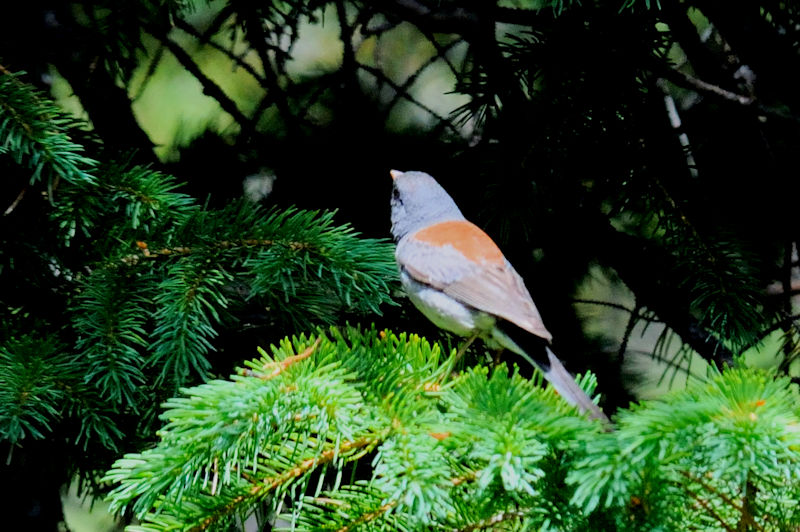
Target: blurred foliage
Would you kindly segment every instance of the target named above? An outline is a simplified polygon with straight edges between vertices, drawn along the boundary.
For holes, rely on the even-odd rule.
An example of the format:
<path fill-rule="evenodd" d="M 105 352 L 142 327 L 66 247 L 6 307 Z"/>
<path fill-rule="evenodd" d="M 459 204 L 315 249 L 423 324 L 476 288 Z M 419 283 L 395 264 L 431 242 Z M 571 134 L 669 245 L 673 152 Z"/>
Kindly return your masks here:
<path fill-rule="evenodd" d="M 626 405 L 654 373 L 663 389 L 679 382 L 694 391 L 620 414 L 618 431 L 581 451 L 588 464 L 610 461 L 622 482 L 578 477 L 582 461 L 550 462 L 552 447 L 533 442 L 512 466 L 497 461 L 488 442 L 470 458 L 486 461 L 468 497 L 496 495 L 498 506 L 552 486 L 540 505 L 572 502 L 562 522 L 539 520 L 543 505 L 523 517 L 497 506 L 472 511 L 439 484 L 452 464 L 432 463 L 431 478 L 396 476 L 400 456 L 439 456 L 433 441 L 383 436 L 382 482 L 364 485 L 363 466 L 352 482 L 319 483 L 364 516 L 383 508 L 388 528 L 412 528 L 435 517 L 455 529 L 491 528 L 499 515 L 520 525 L 570 529 L 593 509 L 597 527 L 648 526 L 760 530 L 796 526 L 796 516 L 771 489 L 794 490 L 792 439 L 755 419 L 754 432 L 738 433 L 713 413 L 737 411 L 727 386 L 742 386 L 749 401 L 775 408 L 767 419 L 790 419 L 788 385 L 800 372 L 797 295 L 800 280 L 795 212 L 798 129 L 798 9 L 794 2 L 731 3 L 720 0 L 523 1 L 467 2 L 416 0 L 359 1 L 139 0 L 133 2 L 33 0 L 3 5 L 2 15 L 16 30 L 0 32 L 0 325 L 0 435 L 9 455 L 2 474 L 23 480 L 0 493 L 13 514 L 28 515 L 31 529 L 53 529 L 62 516 L 57 491 L 75 476 L 95 493 L 108 489 L 97 481 L 120 451 L 154 445 L 159 403 L 185 387 L 231 372 L 257 347 L 317 326 L 365 320 L 450 341 L 406 307 L 389 307 L 394 276 L 388 235 L 389 168 L 428 170 L 448 189 L 466 214 L 496 239 L 529 286 L 571 370 L 595 372 L 607 412 Z M 693 439 L 703 429 L 719 447 L 720 468 L 703 469 L 704 443 Z M 659 432 L 672 411 L 692 410 L 686 401 L 702 401 L 702 417 L 676 420 L 673 433 Z M 743 451 L 751 443 L 776 458 L 769 467 Z M 319 520 L 346 507 L 314 500 Z M 743 453 L 739 471 L 728 468 L 726 449 Z M 659 435 L 661 448 L 647 447 L 642 434 Z M 698 449 L 690 458 L 670 454 L 687 446 Z M 466 361 L 480 365 L 484 354 L 473 349 Z M 150 502 L 175 495 L 152 488 Z M 744 369 L 750 365 L 774 372 L 773 378 Z M 418 497 L 396 484 L 421 485 Z M 598 308 L 617 317 L 597 320 Z M 782 398 L 773 405 L 759 390 Z M 524 429 L 513 440 L 529 441 Z"/>

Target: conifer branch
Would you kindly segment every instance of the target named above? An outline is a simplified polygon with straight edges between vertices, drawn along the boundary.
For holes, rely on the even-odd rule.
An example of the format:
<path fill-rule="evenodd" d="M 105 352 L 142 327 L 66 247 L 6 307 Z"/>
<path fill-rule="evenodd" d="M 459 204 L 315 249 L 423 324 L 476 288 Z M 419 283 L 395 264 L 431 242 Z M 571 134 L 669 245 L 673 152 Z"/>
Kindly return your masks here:
<path fill-rule="evenodd" d="M 540 478 L 539 462 L 546 459 L 545 444 L 559 447 L 558 434 L 577 434 L 593 426 L 587 419 L 565 418 L 561 399 L 501 370 L 488 379 L 485 371 L 472 372 L 468 377 L 453 379 L 449 370 L 453 355 L 440 361 L 436 349 L 417 338 L 331 328 L 330 335 L 284 342 L 272 356 L 249 362 L 233 381 L 217 381 L 186 391 L 190 396 L 171 400 L 164 418 L 169 420 L 157 449 L 119 460 L 106 479 L 118 483 L 111 496 L 115 506 L 128 505 L 154 527 L 169 515 L 200 531 L 235 514 L 247 513 L 247 509 L 270 494 L 283 494 L 297 482 L 306 482 L 312 472 L 332 467 L 340 471 L 344 463 L 360 460 L 375 448 L 380 456 L 367 500 L 353 498 L 367 493 L 358 485 L 345 486 L 306 498 L 306 504 L 293 509 L 302 521 L 333 517 L 337 529 L 348 529 L 400 515 L 414 523 L 428 523 L 451 513 L 454 496 L 466 490 L 479 493 L 496 483 L 527 500 L 536 493 L 528 484 Z M 522 416 L 509 430 L 528 435 L 517 447 L 484 423 L 501 412 Z M 489 524 L 510 518 L 515 510 L 505 506 L 466 521 L 452 515 L 462 529 L 464 522 Z M 474 466 L 477 482 L 453 482 L 457 475 L 465 478 L 465 464 Z M 199 512 L 181 501 L 199 498 L 207 512 Z M 436 390 L 425 384 L 439 381 L 440 372 L 449 377 Z M 267 410 L 255 397 L 270 397 Z M 227 404 L 252 405 L 232 412 Z M 308 514 L 299 509 L 312 505 L 318 513 Z M 508 452 L 520 454 L 520 460 L 508 460 Z M 425 479 L 441 479 L 432 486 L 424 484 Z M 533 427 L 548 434 L 542 440 Z M 443 423 L 447 431 L 432 430 Z M 394 368 L 405 368 L 405 374 L 398 374 Z M 465 454 L 457 450 L 475 448 Z M 441 409 L 451 412 L 442 418 Z M 296 402 L 308 396 L 310 402 Z M 542 411 L 545 404 L 554 411 Z"/>
<path fill-rule="evenodd" d="M 697 493 L 689 488 L 683 488 L 686 492 L 698 505 L 704 509 L 706 513 L 719 523 L 722 528 L 728 532 L 736 532 L 736 530 L 727 523 L 724 518 L 717 513 L 712 506 Z"/>
<path fill-rule="evenodd" d="M 301 353 L 289 357 L 281 361 L 275 362 L 270 362 L 264 365 L 259 372 L 248 369 L 240 370 L 240 374 L 246 376 L 253 376 L 265 380 L 269 380 L 278 376 L 284 371 L 292 365 L 307 358 L 312 355 L 323 339 L 319 336 L 315 342 Z M 269 369 L 273 370 L 268 373 L 263 373 Z"/>
<path fill-rule="evenodd" d="M 81 311 L 74 316 L 73 323 L 79 336 L 76 346 L 87 366 L 83 381 L 98 388 L 103 396 L 113 404 L 124 404 L 136 410 L 139 399 L 139 387 L 147 381 L 141 369 L 145 361 L 143 350 L 147 346 L 145 326 L 147 320 L 146 303 L 140 295 L 124 293 L 123 288 L 130 281 L 117 272 L 101 270 L 96 271 L 85 280 L 78 300 Z M 137 282 L 131 291 L 135 293 Z"/>
<path fill-rule="evenodd" d="M 240 505 L 251 500 L 259 500 L 280 487 L 284 486 L 299 478 L 320 466 L 325 466 L 340 456 L 346 456 L 352 452 L 375 446 L 381 439 L 363 437 L 356 441 L 344 441 L 336 448 L 331 448 L 324 451 L 318 456 L 303 460 L 278 476 L 260 481 L 251 487 L 246 495 L 237 496 L 224 506 L 216 510 L 197 526 L 188 530 L 206 530 L 222 518 L 240 509 Z"/>
<path fill-rule="evenodd" d="M 489 529 L 505 521 L 524 518 L 527 512 L 523 511 L 508 511 L 506 512 L 501 512 L 488 518 L 462 528 L 458 529 L 459 532 L 472 532 L 483 529 Z"/>
<path fill-rule="evenodd" d="M 747 512 L 743 504 L 739 504 L 734 501 L 724 493 L 718 490 L 711 485 L 700 478 L 690 474 L 688 471 L 678 471 L 678 473 L 693 482 L 698 484 L 704 489 L 710 493 L 718 497 L 725 503 L 737 511 L 742 517 L 747 526 L 753 526 L 758 530 L 763 532 L 764 529 L 756 522 L 752 515 Z"/>
<path fill-rule="evenodd" d="M 278 245 L 286 246 L 290 249 L 296 251 L 306 249 L 311 249 L 309 243 L 294 241 L 287 242 L 269 239 L 242 239 L 233 241 L 224 240 L 212 243 L 201 247 L 194 247 L 180 246 L 169 248 L 165 247 L 158 249 L 151 249 L 146 241 L 136 240 L 136 247 L 141 251 L 137 254 L 128 255 L 119 260 L 125 263 L 132 264 L 138 263 L 139 257 L 154 259 L 188 255 L 207 252 L 210 250 L 236 250 L 242 248 L 252 248 L 261 247 L 266 248 Z"/>
<path fill-rule="evenodd" d="M 371 522 L 383 516 L 387 512 L 394 508 L 397 504 L 397 501 L 391 501 L 382 505 L 376 510 L 363 514 L 349 524 L 337 530 L 337 532 L 348 532 L 360 526 Z"/>
<path fill-rule="evenodd" d="M 89 171 L 98 163 L 83 154 L 84 148 L 71 140 L 69 129 L 77 123 L 53 104 L 46 100 L 31 86 L 20 81 L 19 75 L 10 72 L 4 68 L 0 77 L 0 155 L 7 154 L 18 164 L 25 166 L 31 171 L 30 185 L 44 179 L 52 202 L 52 192 L 57 178 L 76 184 L 95 184 L 95 178 Z"/>

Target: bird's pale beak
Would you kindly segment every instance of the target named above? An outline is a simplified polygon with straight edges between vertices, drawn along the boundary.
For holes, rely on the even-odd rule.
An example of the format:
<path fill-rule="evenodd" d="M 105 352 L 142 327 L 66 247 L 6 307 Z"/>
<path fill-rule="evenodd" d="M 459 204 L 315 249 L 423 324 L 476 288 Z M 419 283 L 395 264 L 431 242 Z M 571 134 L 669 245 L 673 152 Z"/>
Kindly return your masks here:
<path fill-rule="evenodd" d="M 403 174 L 403 172 L 396 170 L 390 170 L 390 174 L 393 180 L 395 180 Z"/>

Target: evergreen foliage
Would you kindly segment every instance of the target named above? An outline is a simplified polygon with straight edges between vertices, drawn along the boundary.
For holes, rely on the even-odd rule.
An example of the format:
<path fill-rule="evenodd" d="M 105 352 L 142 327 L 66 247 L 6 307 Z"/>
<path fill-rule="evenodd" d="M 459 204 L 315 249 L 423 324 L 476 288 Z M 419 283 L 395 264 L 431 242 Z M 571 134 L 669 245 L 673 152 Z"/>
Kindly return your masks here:
<path fill-rule="evenodd" d="M 420 337 L 382 331 L 333 328 L 313 336 L 288 339 L 239 370 L 231 380 L 218 380 L 190 389 L 165 404 L 160 441 L 154 448 L 119 459 L 105 478 L 116 486 L 110 495 L 115 508 L 127 508 L 143 522 L 129 530 L 223 530 L 243 521 L 264 503 L 268 514 L 280 514 L 287 527 L 302 530 L 457 530 L 496 529 L 523 530 L 741 530 L 786 530 L 798 526 L 800 410 L 786 380 L 759 370 L 712 371 L 706 381 L 621 413 L 612 433 L 579 415 L 551 391 L 500 366 L 490 372 L 482 366 L 454 373 L 455 350 L 448 356 Z M 589 376 L 581 384 L 590 394 L 595 383 Z"/>
<path fill-rule="evenodd" d="M 243 520 L 264 500 L 270 513 L 283 511 L 284 519 L 303 529 L 337 529 L 356 526 L 413 529 L 424 527 L 462 528 L 503 515 L 517 523 L 537 523 L 562 519 L 582 520 L 576 509 L 561 509 L 558 516 L 546 511 L 541 491 L 546 491 L 545 471 L 559 470 L 563 461 L 591 435 L 598 435 L 600 426 L 582 418 L 551 392 L 499 366 L 488 376 L 486 368 L 477 367 L 462 374 L 452 373 L 455 351 L 445 357 L 438 346 L 416 337 L 382 331 L 333 328 L 316 336 L 288 339 L 250 363 L 229 381 L 216 380 L 189 390 L 166 403 L 159 443 L 155 448 L 119 459 L 105 479 L 118 485 L 109 495 L 118 509 L 129 503 L 132 512 L 144 520 L 140 530 L 165 530 L 177 523 L 188 529 L 220 529 Z M 372 481 L 357 479 L 356 460 L 373 464 Z"/>
<path fill-rule="evenodd" d="M 799 527 L 798 356 L 797 146 L 800 139 L 799 12 L 794 2 L 504 0 L 495 2 L 314 0 L 201 2 L 170 0 L 67 2 L 31 0 L 2 6 L 3 19 L 18 30 L 0 32 L 0 439 L 3 515 L 7 523 L 27 518 L 26 530 L 56 530 L 62 520 L 60 490 L 77 479 L 81 491 L 107 500 L 138 530 L 235 530 L 252 518 L 262 529 L 343 530 L 795 530 Z M 524 367 L 492 363 L 475 346 L 458 362 L 419 314 L 392 305 L 396 274 L 388 230 L 388 168 L 428 170 L 443 183 L 467 215 L 494 237 L 526 280 L 556 340 L 558 351 L 615 421 L 610 431 L 579 416 Z M 140 107 L 162 68 L 175 69 L 220 109 L 201 133 L 178 131 L 163 160 L 156 160 Z M 646 359 L 631 346 L 642 324 L 663 329 L 649 356 L 689 375 L 687 385 L 660 399 L 632 404 L 631 361 Z M 624 331 L 587 335 L 572 298 L 584 279 L 601 270 L 630 294 L 634 302 L 582 301 L 627 313 Z M 242 176 L 272 172 L 279 177 L 267 208 L 241 199 Z M 76 119 L 48 99 L 53 78 L 68 86 L 87 119 Z M 307 35 L 331 30 L 319 55 L 310 60 Z M 763 346 L 774 357 L 753 369 L 749 349 Z M 388 310 L 379 328 L 343 324 L 371 322 Z M 709 363 L 707 371 L 689 366 L 698 356 Z M 246 363 L 256 346 L 275 346 Z"/>
<path fill-rule="evenodd" d="M 659 401 L 650 402 L 620 413 L 615 433 L 590 440 L 585 453 L 567 477 L 567 483 L 576 487 L 572 500 L 588 512 L 601 505 L 628 508 L 628 520 L 619 522 L 620 530 L 626 526 L 639 530 L 665 529 L 670 530 L 787 530 L 796 528 L 800 517 L 797 506 L 800 484 L 798 474 L 799 413 L 797 392 L 788 387 L 788 380 L 763 371 L 738 369 L 720 374 L 712 370 L 706 382 L 698 383 L 684 391 L 674 392 Z"/>
<path fill-rule="evenodd" d="M 47 190 L 51 192 L 58 178 L 73 184 L 85 183 L 90 184 L 95 181 L 89 169 L 96 163 L 82 154 L 84 148 L 71 140 L 68 130 L 76 125 L 76 121 L 31 87 L 21 82 L 18 76 L 12 73 L 0 71 L 0 107 L 2 111 L 0 125 L 0 155 L 10 156 L 16 163 L 26 167 L 30 173 L 30 184 L 45 181 Z"/>
<path fill-rule="evenodd" d="M 335 224 L 333 213 L 290 209 L 268 211 L 242 200 L 218 209 L 205 208 L 181 191 L 174 178 L 152 169 L 121 163 L 100 163 L 80 153 L 85 149 L 74 142 L 80 123 L 66 120 L 30 86 L 23 84 L 15 74 L 0 75 L 2 93 L 3 154 L 33 176 L 25 186 L 48 192 L 44 222 L 54 229 L 37 271 L 15 263 L 15 256 L 5 252 L 4 275 L 32 281 L 32 285 L 56 286 L 58 302 L 69 319 L 65 325 L 35 316 L 36 295 L 8 293 L 3 299 L 5 320 L 0 348 L 0 432 L 10 451 L 27 439 L 65 438 L 79 449 L 92 445 L 116 452 L 123 438 L 148 438 L 159 407 L 158 397 L 166 398 L 181 386 L 212 377 L 216 371 L 227 371 L 238 359 L 214 354 L 220 328 L 244 330 L 254 318 L 264 322 L 257 327 L 284 330 L 334 322 L 344 315 L 379 314 L 381 305 L 390 303 L 389 288 L 396 275 L 390 245 L 383 241 L 362 238 L 349 226 Z M 25 246 L 26 232 L 22 228 L 16 235 L 6 234 L 5 249 L 15 242 Z M 93 481 L 102 464 L 92 463 L 85 479 Z"/>

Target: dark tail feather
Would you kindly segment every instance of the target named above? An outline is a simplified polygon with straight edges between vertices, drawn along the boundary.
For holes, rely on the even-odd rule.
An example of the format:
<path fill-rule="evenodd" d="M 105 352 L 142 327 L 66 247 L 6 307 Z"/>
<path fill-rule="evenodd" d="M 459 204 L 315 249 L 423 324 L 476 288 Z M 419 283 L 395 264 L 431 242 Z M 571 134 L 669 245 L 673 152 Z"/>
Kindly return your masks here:
<path fill-rule="evenodd" d="M 561 396 L 568 402 L 576 406 L 583 412 L 589 412 L 589 418 L 602 420 L 606 422 L 611 422 L 603 412 L 578 385 L 571 374 L 570 374 L 551 350 L 548 346 L 546 349 L 549 363 L 549 369 L 541 368 L 544 376 Z"/>
<path fill-rule="evenodd" d="M 540 370 L 545 378 L 566 401 L 575 406 L 582 412 L 589 414 L 590 418 L 599 419 L 611 423 L 603 412 L 578 385 L 571 374 L 570 374 L 548 346 L 546 340 L 534 335 L 510 322 L 498 320 L 496 327 L 511 341 L 511 345 L 504 345 L 511 350 L 517 352 Z M 495 338 L 502 344 L 502 338 Z"/>

